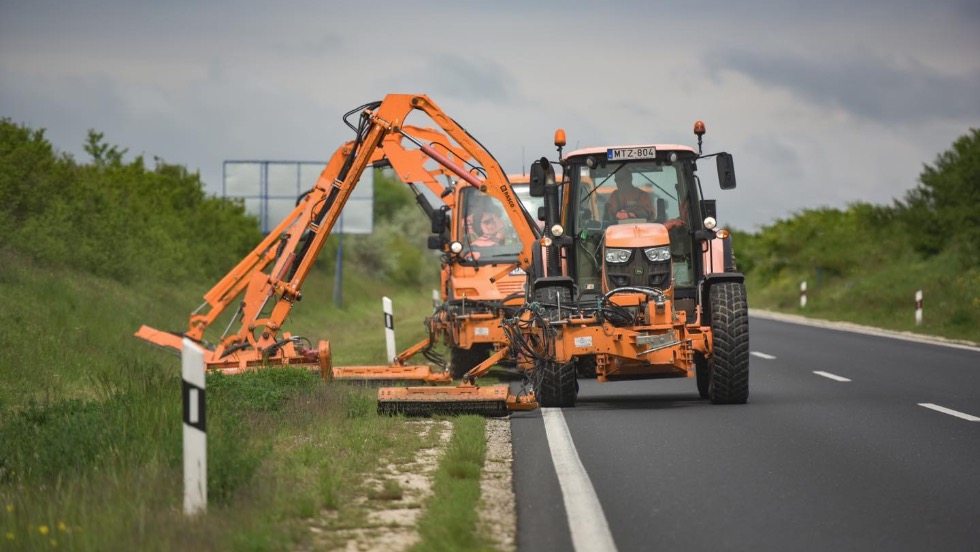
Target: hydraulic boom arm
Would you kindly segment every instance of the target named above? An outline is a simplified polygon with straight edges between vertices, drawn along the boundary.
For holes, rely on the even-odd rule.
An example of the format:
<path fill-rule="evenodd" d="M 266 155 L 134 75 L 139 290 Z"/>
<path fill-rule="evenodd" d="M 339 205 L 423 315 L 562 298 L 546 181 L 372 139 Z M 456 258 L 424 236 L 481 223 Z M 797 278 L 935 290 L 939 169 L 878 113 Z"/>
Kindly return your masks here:
<path fill-rule="evenodd" d="M 236 372 L 251 367 L 268 364 L 319 364 L 323 369 L 325 355 L 329 356 L 329 345 L 323 342 L 317 350 L 302 345 L 281 329 L 294 303 L 302 298 L 301 287 L 354 188 L 367 167 L 386 159 L 405 182 L 422 182 L 439 196 L 444 188 L 437 180 L 438 175 L 453 174 L 500 200 L 519 235 L 522 247 L 518 256 L 521 267 L 528 270 L 531 262 L 531 249 L 536 238 L 525 213 L 511 191 L 504 172 L 492 156 L 476 140 L 424 95 L 393 94 L 380 101 L 362 106 L 355 138 L 334 153 L 312 189 L 299 202 L 294 210 L 249 254 L 205 295 L 205 302 L 190 317 L 188 330 L 182 334 L 204 344 L 204 332 L 236 298 L 244 294 L 229 329 L 238 321 L 240 325 L 237 332 L 223 337 L 213 351 L 205 351 L 208 367 Z M 157 345 L 180 350 L 181 336 L 143 326 L 136 335 Z M 421 111 L 442 130 L 405 125 L 405 119 L 415 111 Z M 482 181 L 461 164 L 471 158 L 487 175 Z M 424 167 L 430 159 L 439 164 L 434 170 Z M 416 145 L 418 149 L 405 147 L 403 138 Z M 445 136 L 456 142 L 446 144 Z M 420 140 L 433 140 L 429 145 Z"/>

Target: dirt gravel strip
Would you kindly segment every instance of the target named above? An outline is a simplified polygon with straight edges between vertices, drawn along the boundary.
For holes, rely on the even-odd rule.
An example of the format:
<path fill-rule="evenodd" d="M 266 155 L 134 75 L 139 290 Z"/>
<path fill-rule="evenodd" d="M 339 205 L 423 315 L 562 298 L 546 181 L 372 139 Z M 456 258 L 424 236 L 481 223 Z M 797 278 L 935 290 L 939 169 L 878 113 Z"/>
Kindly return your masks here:
<path fill-rule="evenodd" d="M 337 512 L 325 511 L 321 518 L 310 525 L 312 537 L 304 546 L 297 548 L 296 552 L 329 551 L 362 552 L 400 552 L 408 549 L 420 540 L 415 525 L 424 511 L 423 506 L 432 493 L 434 473 L 452 438 L 452 422 L 447 420 L 426 420 L 408 422 L 424 440 L 432 431 L 438 432 L 439 438 L 436 447 L 420 449 L 411 462 L 398 464 L 382 461 L 383 467 L 365 479 L 365 488 L 381 489 L 386 480 L 394 479 L 403 491 L 398 500 L 372 500 L 365 496 L 359 497 L 353 507 L 364 511 L 363 523 L 356 527 L 337 527 Z"/>
<path fill-rule="evenodd" d="M 477 530 L 480 536 L 490 542 L 499 552 L 514 552 L 516 548 L 516 501 L 513 485 L 513 461 L 510 419 L 491 418 L 486 420 L 486 432 L 487 442 L 486 457 L 481 476 L 481 497 L 478 508 L 479 522 Z"/>
<path fill-rule="evenodd" d="M 447 420 L 425 420 L 410 422 L 424 439 L 432 431 L 439 432 L 438 446 L 419 450 L 412 462 L 399 464 L 389 463 L 365 480 L 365 488 L 381 489 L 385 480 L 394 479 L 404 492 L 399 500 L 370 500 L 366 496 L 358 499 L 355 507 L 365 511 L 364 522 L 357 527 L 337 527 L 336 512 L 324 512 L 322 516 L 310 525 L 311 537 L 303 546 L 296 548 L 296 552 L 330 551 L 361 552 L 399 552 L 407 550 L 420 540 L 415 525 L 422 514 L 425 502 L 431 496 L 434 473 L 452 438 L 452 422 Z M 516 548 L 516 508 L 512 474 L 513 457 L 509 419 L 488 419 L 486 425 L 487 446 L 485 463 L 481 475 L 481 497 L 478 507 L 479 524 L 477 528 L 478 534 L 500 552 L 514 552 Z"/>

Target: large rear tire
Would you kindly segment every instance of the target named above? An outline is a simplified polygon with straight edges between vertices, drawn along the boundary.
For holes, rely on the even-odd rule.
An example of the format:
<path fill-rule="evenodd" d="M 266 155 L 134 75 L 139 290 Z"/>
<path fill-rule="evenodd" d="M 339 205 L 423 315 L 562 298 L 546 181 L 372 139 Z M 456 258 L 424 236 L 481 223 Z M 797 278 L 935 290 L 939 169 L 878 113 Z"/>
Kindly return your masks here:
<path fill-rule="evenodd" d="M 470 370 L 481 363 L 489 357 L 490 351 L 490 344 L 474 344 L 470 349 L 466 349 L 453 347 L 450 348 L 449 371 L 453 379 L 460 379 Z"/>
<path fill-rule="evenodd" d="M 721 282 L 711 286 L 709 296 L 711 312 L 711 326 L 714 351 L 710 373 L 708 395 L 713 404 L 745 404 L 749 393 L 749 337 L 748 312 L 745 287 L 743 283 L 735 282 Z"/>
<path fill-rule="evenodd" d="M 574 407 L 578 388 L 575 363 L 559 364 L 552 362 L 544 362 L 536 365 L 531 375 L 536 399 L 539 405 L 543 407 Z"/>

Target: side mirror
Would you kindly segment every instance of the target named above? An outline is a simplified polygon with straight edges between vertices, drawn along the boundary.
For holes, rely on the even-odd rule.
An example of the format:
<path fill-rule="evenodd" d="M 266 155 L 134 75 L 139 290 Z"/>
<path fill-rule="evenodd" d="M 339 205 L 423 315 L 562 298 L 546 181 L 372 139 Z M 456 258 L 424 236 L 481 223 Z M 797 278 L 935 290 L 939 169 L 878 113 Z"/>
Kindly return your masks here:
<path fill-rule="evenodd" d="M 537 215 L 537 220 L 540 221 L 546 221 L 547 217 L 547 209 L 543 206 L 542 206 L 538 208 Z"/>
<path fill-rule="evenodd" d="M 439 209 L 434 209 L 431 213 L 430 219 L 431 225 L 431 232 L 435 234 L 440 234 L 447 228 L 448 224 L 447 207 L 442 205 Z"/>
<path fill-rule="evenodd" d="M 530 168 L 529 175 L 529 195 L 532 197 L 543 197 L 545 193 L 545 186 L 548 184 L 553 184 L 555 180 L 555 173 L 549 161 L 545 158 L 533 162 Z"/>
<path fill-rule="evenodd" d="M 724 190 L 734 189 L 736 186 L 736 180 L 734 170 L 732 154 L 724 153 L 720 153 L 717 157 L 717 169 L 720 188 Z"/>

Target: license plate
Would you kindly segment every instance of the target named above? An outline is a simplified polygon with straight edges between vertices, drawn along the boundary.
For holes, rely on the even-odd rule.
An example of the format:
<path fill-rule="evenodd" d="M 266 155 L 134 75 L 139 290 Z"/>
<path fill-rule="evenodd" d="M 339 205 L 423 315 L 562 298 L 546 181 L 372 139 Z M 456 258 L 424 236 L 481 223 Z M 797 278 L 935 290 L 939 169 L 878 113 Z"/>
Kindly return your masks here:
<path fill-rule="evenodd" d="M 656 151 L 655 147 L 633 147 L 629 148 L 611 148 L 607 149 L 607 159 L 613 161 L 626 160 L 649 159 L 656 158 Z"/>

